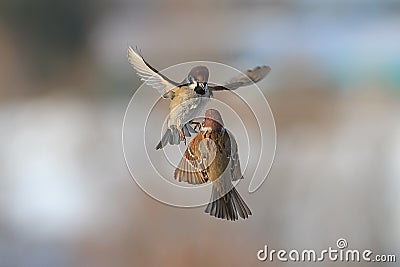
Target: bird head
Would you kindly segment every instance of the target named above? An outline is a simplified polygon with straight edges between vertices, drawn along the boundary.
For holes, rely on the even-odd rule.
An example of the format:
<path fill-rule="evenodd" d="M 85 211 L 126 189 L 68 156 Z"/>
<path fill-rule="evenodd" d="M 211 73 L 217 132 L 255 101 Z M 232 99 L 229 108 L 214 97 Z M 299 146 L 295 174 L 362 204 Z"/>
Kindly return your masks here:
<path fill-rule="evenodd" d="M 214 131 L 217 130 L 222 130 L 224 124 L 222 118 L 220 114 L 217 110 L 213 109 L 207 109 L 205 113 L 205 117 L 203 126 L 204 128 L 208 128 Z"/>
<path fill-rule="evenodd" d="M 197 66 L 192 68 L 188 75 L 187 80 L 188 83 L 194 85 L 194 91 L 198 94 L 203 95 L 205 94 L 207 89 L 208 89 L 207 83 L 209 75 L 209 72 L 207 67 L 203 66 Z"/>

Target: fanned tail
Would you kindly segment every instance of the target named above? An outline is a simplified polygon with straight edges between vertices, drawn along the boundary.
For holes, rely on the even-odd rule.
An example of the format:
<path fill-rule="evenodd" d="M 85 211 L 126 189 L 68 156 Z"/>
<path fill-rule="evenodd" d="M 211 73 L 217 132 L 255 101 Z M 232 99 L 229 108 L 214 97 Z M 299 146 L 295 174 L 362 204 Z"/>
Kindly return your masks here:
<path fill-rule="evenodd" d="M 157 145 L 156 148 L 156 150 L 160 149 L 164 147 L 168 144 L 174 145 L 176 144 L 177 146 L 180 142 L 180 133 L 176 126 L 171 126 L 173 127 L 168 128 L 160 141 Z"/>
<path fill-rule="evenodd" d="M 182 140 L 181 138 L 181 134 L 177 127 L 173 125 L 168 128 L 160 141 L 156 146 L 156 150 L 160 149 L 164 147 L 168 144 L 175 145 L 179 145 L 180 141 Z M 184 126 L 183 124 L 182 130 L 184 134 L 185 137 L 190 137 L 192 133 L 196 133 L 193 129 L 189 124 L 185 124 Z"/>
<path fill-rule="evenodd" d="M 233 186 L 231 190 L 223 196 L 218 198 L 219 193 L 217 187 L 213 186 L 212 192 L 211 199 L 210 203 L 206 206 L 205 212 L 209 214 L 218 218 L 230 220 L 234 221 L 238 219 L 238 214 L 241 218 L 246 219 L 252 214 L 251 211 L 236 189 Z"/>

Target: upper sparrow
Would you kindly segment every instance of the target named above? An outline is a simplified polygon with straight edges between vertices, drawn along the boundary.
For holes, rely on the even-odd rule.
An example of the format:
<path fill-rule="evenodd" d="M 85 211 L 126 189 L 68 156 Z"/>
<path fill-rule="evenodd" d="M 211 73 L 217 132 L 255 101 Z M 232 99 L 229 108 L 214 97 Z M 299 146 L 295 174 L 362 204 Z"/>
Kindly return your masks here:
<path fill-rule="evenodd" d="M 270 67 L 266 66 L 257 67 L 233 78 L 223 85 L 212 84 L 208 82 L 209 74 L 208 68 L 204 66 L 197 66 L 191 69 L 186 78 L 180 83 L 174 81 L 159 72 L 148 63 L 144 59 L 139 52 L 129 47 L 128 50 L 128 60 L 139 76 L 144 82 L 158 90 L 164 98 L 171 99 L 167 121 L 168 127 L 160 142 L 157 144 L 156 149 L 161 149 L 169 143 L 173 145 L 178 144 L 182 141 L 186 142 L 186 138 L 196 131 L 191 126 L 192 120 L 198 116 L 202 112 L 213 92 L 217 90 L 234 90 L 242 86 L 246 86 L 259 81 L 265 77 L 270 71 Z"/>

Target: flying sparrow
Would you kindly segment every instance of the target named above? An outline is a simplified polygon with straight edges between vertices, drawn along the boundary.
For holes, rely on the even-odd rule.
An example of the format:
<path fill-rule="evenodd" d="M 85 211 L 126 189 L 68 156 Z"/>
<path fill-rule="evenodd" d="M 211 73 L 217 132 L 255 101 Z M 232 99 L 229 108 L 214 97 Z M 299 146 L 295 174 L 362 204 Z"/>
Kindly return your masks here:
<path fill-rule="evenodd" d="M 266 66 L 258 66 L 251 70 L 246 71 L 244 75 L 239 75 L 233 78 L 223 85 L 212 84 L 208 82 L 209 72 L 207 67 L 203 66 L 197 66 L 191 69 L 186 78 L 180 83 L 173 81 L 158 71 L 145 61 L 139 52 L 129 47 L 128 50 L 128 60 L 137 73 L 141 80 L 159 91 L 163 98 L 168 98 L 171 100 L 167 122 L 167 129 L 161 140 L 155 148 L 160 149 L 166 146 L 167 144 L 176 145 L 183 141 L 186 143 L 186 137 L 190 137 L 192 133 L 196 133 L 192 126 L 193 119 L 200 115 L 208 102 L 214 91 L 223 90 L 234 90 L 240 87 L 250 85 L 259 81 L 265 77 L 270 71 L 270 67 Z"/>
<path fill-rule="evenodd" d="M 205 114 L 205 118 L 201 130 L 191 140 L 174 174 L 175 179 L 193 184 L 201 184 L 209 181 L 212 182 L 212 192 L 210 202 L 204 211 L 214 217 L 230 220 L 238 220 L 238 215 L 244 219 L 252 214 L 250 210 L 233 185 L 231 181 L 236 181 L 243 178 L 241 171 L 237 145 L 233 135 L 224 128 L 222 119 L 220 113 L 216 110 L 212 109 L 208 109 Z"/>

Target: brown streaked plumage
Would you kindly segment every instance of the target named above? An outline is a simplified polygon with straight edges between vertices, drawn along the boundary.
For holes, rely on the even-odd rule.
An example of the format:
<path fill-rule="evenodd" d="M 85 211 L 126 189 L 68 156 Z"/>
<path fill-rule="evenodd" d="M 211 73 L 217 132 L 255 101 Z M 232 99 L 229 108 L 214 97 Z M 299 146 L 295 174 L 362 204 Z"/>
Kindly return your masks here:
<path fill-rule="evenodd" d="M 174 174 L 175 179 L 193 184 L 201 184 L 209 181 L 212 182 L 212 192 L 210 202 L 207 206 L 205 211 L 214 217 L 230 220 L 237 220 L 239 216 L 244 219 L 251 215 L 251 211 L 232 184 L 233 181 L 243 178 L 241 172 L 236 141 L 233 136 L 224 128 L 222 119 L 218 111 L 213 109 L 210 109 L 206 111 L 204 124 L 200 132 L 191 140 L 187 149 Z"/>

